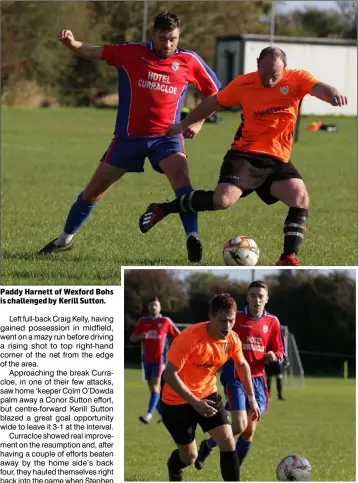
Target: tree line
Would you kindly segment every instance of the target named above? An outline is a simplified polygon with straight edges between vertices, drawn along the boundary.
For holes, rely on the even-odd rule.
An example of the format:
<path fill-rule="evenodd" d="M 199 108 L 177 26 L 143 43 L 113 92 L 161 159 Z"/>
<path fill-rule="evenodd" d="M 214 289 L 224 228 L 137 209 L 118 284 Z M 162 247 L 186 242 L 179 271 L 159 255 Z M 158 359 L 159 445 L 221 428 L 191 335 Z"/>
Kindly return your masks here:
<path fill-rule="evenodd" d="M 312 270 L 282 270 L 276 275 L 269 275 L 263 280 L 268 284 L 270 297 L 266 310 L 278 317 L 282 325 L 286 325 L 295 336 L 306 373 L 319 374 L 337 374 L 343 372 L 343 360 L 348 359 L 351 374 L 355 372 L 356 316 L 355 281 L 344 271 L 334 271 L 327 274 Z M 129 337 L 138 319 L 146 312 L 148 299 L 157 295 L 161 302 L 163 314 L 169 316 L 175 323 L 190 324 L 207 320 L 209 301 L 215 293 L 231 293 L 240 308 L 245 306 L 248 283 L 232 279 L 228 276 L 217 276 L 213 272 L 189 271 L 185 277 L 177 270 L 137 270 L 126 270 L 124 280 L 124 325 L 126 350 L 125 355 L 128 361 L 140 361 L 139 348 L 130 347 Z M 327 356 L 315 356 L 315 353 L 323 353 Z"/>
<path fill-rule="evenodd" d="M 104 94 L 116 92 L 117 79 L 112 69 L 103 63 L 85 60 L 77 57 L 57 42 L 57 32 L 64 28 L 72 30 L 76 38 L 98 45 L 131 41 L 142 41 L 143 1 L 99 2 L 66 2 L 62 1 L 34 2 L 5 1 L 0 3 L 1 13 L 2 103 L 16 104 L 17 94 L 25 90 L 46 93 L 62 105 L 87 105 L 96 104 L 96 100 Z M 252 33 L 265 34 L 269 33 L 269 14 L 271 7 L 271 1 L 205 1 L 205 9 L 203 1 L 149 1 L 147 39 L 149 39 L 153 18 L 162 10 L 171 10 L 177 13 L 181 20 L 181 46 L 197 51 L 209 65 L 213 66 L 215 50 L 216 37 L 225 34 Z M 278 14 L 276 18 L 276 35 L 318 37 L 357 38 L 357 6 L 355 1 L 337 2 L 340 11 L 321 11 L 314 9 L 299 10 L 284 14 Z"/>

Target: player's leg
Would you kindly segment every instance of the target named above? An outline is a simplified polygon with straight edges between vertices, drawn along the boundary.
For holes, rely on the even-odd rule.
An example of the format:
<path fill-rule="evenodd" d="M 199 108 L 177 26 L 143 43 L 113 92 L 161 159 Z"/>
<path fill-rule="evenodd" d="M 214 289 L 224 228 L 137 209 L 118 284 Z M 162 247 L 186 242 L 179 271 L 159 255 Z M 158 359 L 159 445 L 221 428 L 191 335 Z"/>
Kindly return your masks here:
<path fill-rule="evenodd" d="M 194 191 L 189 178 L 189 171 L 185 154 L 178 152 L 160 161 L 159 166 L 167 177 L 175 194 L 177 199 L 183 196 L 188 195 Z M 180 217 L 187 237 L 188 260 L 192 262 L 199 262 L 202 257 L 202 245 L 198 235 L 198 213 L 190 211 L 180 213 Z"/>
<path fill-rule="evenodd" d="M 283 395 L 283 387 L 282 383 L 283 377 L 282 373 L 281 373 L 276 376 L 276 386 L 277 390 L 278 400 L 284 400 Z"/>
<path fill-rule="evenodd" d="M 142 166 L 137 167 L 138 159 L 133 159 L 133 155 L 139 153 L 127 153 L 128 149 L 128 143 L 122 142 L 117 135 L 112 140 L 107 150 L 102 157 L 100 163 L 91 179 L 83 191 L 78 195 L 77 199 L 71 208 L 68 214 L 63 231 L 57 238 L 45 246 L 38 254 L 45 254 L 67 250 L 72 248 L 73 240 L 74 235 L 87 219 L 93 210 L 98 200 L 102 198 L 112 185 L 128 171 L 143 171 Z M 143 157 L 142 164 L 145 161 Z M 139 165 L 141 160 L 139 158 Z"/>
<path fill-rule="evenodd" d="M 92 212 L 96 204 L 108 191 L 113 184 L 125 174 L 126 170 L 114 167 L 110 165 L 101 163 L 98 166 L 94 174 L 89 182 L 82 192 L 78 196 L 71 208 L 68 214 L 63 231 L 57 238 L 45 246 L 38 254 L 46 254 L 54 252 L 66 251 L 72 247 L 74 235 L 87 219 Z"/>
<path fill-rule="evenodd" d="M 149 397 L 147 415 L 139 417 L 140 421 L 146 424 L 150 422 L 155 411 L 157 409 L 161 416 L 160 405 L 160 380 L 162 368 L 162 363 L 154 363 L 152 364 L 146 364 L 146 369 L 145 373 L 148 384 L 150 396 Z"/>
<path fill-rule="evenodd" d="M 236 435 L 241 434 L 247 425 L 246 398 L 244 390 L 240 381 L 236 380 L 229 383 L 224 383 L 224 390 L 227 401 L 225 408 L 226 410 L 230 410 L 232 419 L 231 421 L 233 434 Z M 211 438 L 202 441 L 199 446 L 197 461 L 195 463 L 196 468 L 199 470 L 204 467 L 206 459 L 217 445 L 215 438 Z"/>
<path fill-rule="evenodd" d="M 236 450 L 241 466 L 249 451 L 251 446 L 256 428 L 257 422 L 252 420 L 248 402 L 246 398 L 247 419 L 247 423 L 246 427 L 240 434 L 236 443 Z M 252 378 L 252 382 L 254 391 L 255 398 L 259 407 L 261 414 L 265 414 L 267 410 L 268 404 L 268 392 L 264 376 Z"/>
<path fill-rule="evenodd" d="M 284 223 L 284 245 L 282 254 L 278 263 L 280 265 L 298 265 L 297 258 L 300 246 L 303 241 L 305 235 L 309 204 L 309 198 L 305 184 L 301 178 L 292 178 L 272 182 L 271 191 L 272 196 L 285 203 L 290 208 Z"/>
<path fill-rule="evenodd" d="M 152 203 L 147 209 L 140 219 L 140 228 L 143 233 L 147 232 L 165 216 L 172 213 L 212 211 L 226 209 L 235 204 L 242 195 L 247 194 L 255 189 L 263 183 L 267 176 L 266 170 L 261 168 L 257 168 L 256 160 L 244 153 L 229 150 L 225 157 L 220 172 L 219 183 L 214 191 L 195 190 L 181 196 L 173 201 L 164 203 Z"/>
<path fill-rule="evenodd" d="M 169 477 L 169 481 L 183 481 L 183 469 L 188 466 L 194 463 L 197 456 L 197 451 L 195 439 L 195 432 L 197 424 L 198 413 L 188 404 L 174 405 L 169 405 L 161 401 L 163 423 L 175 442 L 177 447 L 171 454 L 167 462 Z"/>
<path fill-rule="evenodd" d="M 198 421 L 203 431 L 209 433 L 212 439 L 214 439 L 220 451 L 220 465 L 222 477 L 224 481 L 239 481 L 240 479 L 239 461 L 235 449 L 235 442 L 229 418 L 223 405 L 221 397 L 216 392 L 206 398 L 212 400 L 217 413 L 207 419 L 199 415 Z"/>
<path fill-rule="evenodd" d="M 148 140 L 148 157 L 154 169 L 166 175 L 175 194 L 177 199 L 185 195 L 189 195 L 194 191 L 189 178 L 189 171 L 183 139 L 182 135 L 172 137 L 160 136 Z M 188 259 L 192 262 L 200 262 L 202 255 L 202 245 L 198 235 L 198 216 L 196 212 L 190 211 L 186 212 L 181 212 L 180 216 L 187 238 Z M 156 223 L 162 219 L 166 214 L 154 204 L 149 206 L 143 218 L 143 227 L 152 219 Z M 142 227 L 140 222 L 140 229 L 145 232 Z"/>
<path fill-rule="evenodd" d="M 240 467 L 238 457 L 235 450 L 235 441 L 231 426 L 227 424 L 225 424 L 208 431 L 211 437 L 215 440 L 220 451 L 220 466 L 222 477 L 224 481 L 240 481 Z"/>

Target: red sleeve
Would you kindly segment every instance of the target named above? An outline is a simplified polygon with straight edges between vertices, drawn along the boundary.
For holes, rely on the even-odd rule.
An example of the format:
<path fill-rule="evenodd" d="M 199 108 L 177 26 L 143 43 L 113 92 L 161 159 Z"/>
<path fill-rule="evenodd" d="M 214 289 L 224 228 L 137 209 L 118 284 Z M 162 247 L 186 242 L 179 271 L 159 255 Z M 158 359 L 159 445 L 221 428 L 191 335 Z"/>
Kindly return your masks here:
<path fill-rule="evenodd" d="M 280 363 L 281 362 L 282 362 L 285 352 L 282 334 L 280 325 L 277 319 L 273 321 L 272 327 L 271 334 L 268 346 L 268 350 L 273 351 L 277 357 Z"/>
<path fill-rule="evenodd" d="M 180 333 L 179 329 L 177 328 L 171 319 L 167 319 L 167 335 L 173 339 Z"/>
<path fill-rule="evenodd" d="M 193 52 L 187 52 L 188 55 L 191 55 L 191 65 L 192 67 L 191 72 L 189 75 L 189 81 L 194 84 L 200 93 L 205 96 L 210 96 L 216 94 L 221 85 L 221 84 L 216 75 L 208 65 L 202 60 L 200 56 Z"/>
<path fill-rule="evenodd" d="M 103 47 L 102 56 L 102 60 L 106 61 L 107 64 L 118 68 L 122 65 L 125 51 L 127 46 L 122 44 L 118 45 L 112 45 L 108 44 Z"/>
<path fill-rule="evenodd" d="M 139 335 L 143 333 L 144 331 L 144 319 L 140 319 L 134 329 L 133 332 L 134 335 Z"/>

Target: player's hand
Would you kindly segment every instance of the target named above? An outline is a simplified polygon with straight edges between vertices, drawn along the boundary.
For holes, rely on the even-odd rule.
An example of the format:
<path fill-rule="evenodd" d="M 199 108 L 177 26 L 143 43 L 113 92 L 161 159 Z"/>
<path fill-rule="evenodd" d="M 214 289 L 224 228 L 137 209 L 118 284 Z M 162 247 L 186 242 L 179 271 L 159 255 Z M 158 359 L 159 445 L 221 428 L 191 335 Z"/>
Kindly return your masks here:
<path fill-rule="evenodd" d="M 337 106 L 341 107 L 344 106 L 348 104 L 348 100 L 347 97 L 339 94 L 335 96 L 334 96 L 330 103 L 332 106 L 339 107 Z"/>
<path fill-rule="evenodd" d="M 249 408 L 250 414 L 252 421 L 259 421 L 261 416 L 261 413 L 257 403 L 255 399 L 251 400 L 249 400 Z"/>
<path fill-rule="evenodd" d="M 277 358 L 274 352 L 272 351 L 268 351 L 265 355 L 265 362 L 269 363 L 277 361 Z"/>
<path fill-rule="evenodd" d="M 213 401 L 206 399 L 202 399 L 204 400 L 197 401 L 195 404 L 194 409 L 202 416 L 206 417 L 210 417 L 217 413 L 216 409 L 211 406 L 216 403 Z"/>
<path fill-rule="evenodd" d="M 180 134 L 184 129 L 182 123 L 179 123 L 175 124 L 169 125 L 165 132 L 165 135 L 168 136 L 174 136 Z"/>
<path fill-rule="evenodd" d="M 146 332 L 147 333 L 143 333 L 139 335 L 139 340 L 144 340 L 148 338 L 148 333 Z"/>
<path fill-rule="evenodd" d="M 61 30 L 58 34 L 58 40 L 66 46 L 70 47 L 73 43 L 75 40 L 74 36 L 71 30 Z"/>
<path fill-rule="evenodd" d="M 192 124 L 185 129 L 183 130 L 183 134 L 184 138 L 191 139 L 193 139 L 200 131 L 202 127 L 203 123 L 203 121 L 199 121 L 199 122 Z"/>

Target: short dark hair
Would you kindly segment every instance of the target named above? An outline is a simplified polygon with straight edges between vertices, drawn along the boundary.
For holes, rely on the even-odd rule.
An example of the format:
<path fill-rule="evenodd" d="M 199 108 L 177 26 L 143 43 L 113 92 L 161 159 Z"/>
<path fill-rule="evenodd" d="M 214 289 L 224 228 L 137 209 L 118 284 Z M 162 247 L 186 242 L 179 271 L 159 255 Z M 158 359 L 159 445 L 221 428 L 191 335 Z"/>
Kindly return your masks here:
<path fill-rule="evenodd" d="M 175 14 L 169 11 L 165 11 L 157 15 L 157 16 L 154 21 L 153 28 L 154 30 L 158 30 L 166 32 L 169 32 L 177 28 L 180 28 L 180 22 L 179 17 Z"/>
<path fill-rule="evenodd" d="M 237 305 L 234 299 L 227 293 L 220 293 L 222 294 L 217 294 L 211 299 L 210 304 L 210 309 L 209 311 L 211 315 L 215 316 L 218 312 L 223 311 L 227 312 L 232 311 L 236 312 L 237 310 Z"/>
<path fill-rule="evenodd" d="M 261 288 L 265 289 L 268 294 L 268 288 L 267 284 L 262 281 L 254 281 L 252 282 L 251 282 L 248 288 L 249 291 L 252 288 Z"/>
<path fill-rule="evenodd" d="M 153 302 L 158 301 L 160 304 L 159 298 L 157 296 L 153 296 L 155 297 L 150 297 L 152 298 L 148 299 L 147 305 Z"/>
<path fill-rule="evenodd" d="M 281 49 L 277 47 L 273 47 L 272 46 L 264 48 L 261 52 L 258 59 L 258 64 L 265 57 L 269 55 L 271 56 L 273 60 L 276 60 L 281 59 L 285 67 L 286 67 L 287 63 L 287 57 L 285 52 Z"/>

